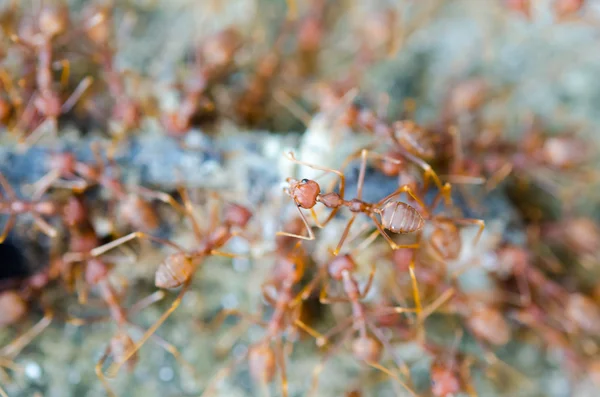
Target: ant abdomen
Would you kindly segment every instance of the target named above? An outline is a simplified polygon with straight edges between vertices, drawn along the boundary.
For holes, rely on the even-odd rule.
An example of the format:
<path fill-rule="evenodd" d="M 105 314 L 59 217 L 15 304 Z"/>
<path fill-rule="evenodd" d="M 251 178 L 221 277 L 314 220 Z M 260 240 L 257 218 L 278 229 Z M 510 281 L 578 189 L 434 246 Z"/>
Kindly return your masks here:
<path fill-rule="evenodd" d="M 381 343 L 377 340 L 369 336 L 365 336 L 363 337 L 359 337 L 353 341 L 352 346 L 352 350 L 355 357 L 366 362 L 376 363 L 380 361 L 382 353 L 382 347 Z"/>
<path fill-rule="evenodd" d="M 124 331 L 118 331 L 116 335 L 110 340 L 110 348 L 115 362 L 122 362 L 125 358 L 126 354 L 135 344 L 129 335 Z M 134 367 L 138 360 L 138 355 L 136 354 L 131 357 L 127 359 L 127 368 L 131 371 Z"/>
<path fill-rule="evenodd" d="M 350 255 L 335 256 L 328 265 L 328 271 L 332 278 L 338 280 L 342 280 L 344 271 L 352 272 L 356 270 L 357 266 L 356 264 Z"/>
<path fill-rule="evenodd" d="M 256 381 L 261 382 L 266 384 L 272 381 L 276 372 L 276 360 L 274 351 L 267 343 L 261 343 L 261 344 L 251 347 L 248 356 L 249 367 L 252 378 Z"/>
<path fill-rule="evenodd" d="M 419 212 L 414 207 L 402 202 L 396 201 L 387 203 L 378 211 L 381 216 L 382 227 L 396 233 L 402 233 L 402 234 L 415 232 L 420 230 L 424 227 L 425 221 Z"/>
<path fill-rule="evenodd" d="M 175 288 L 180 286 L 186 282 L 192 275 L 195 269 L 194 263 L 188 254 L 182 252 L 173 254 L 166 259 L 158 268 L 155 274 L 155 285 L 160 288 Z"/>
<path fill-rule="evenodd" d="M 14 291 L 8 291 L 0 293 L 0 327 L 13 324 L 25 316 L 27 312 L 27 305 L 21 296 Z"/>

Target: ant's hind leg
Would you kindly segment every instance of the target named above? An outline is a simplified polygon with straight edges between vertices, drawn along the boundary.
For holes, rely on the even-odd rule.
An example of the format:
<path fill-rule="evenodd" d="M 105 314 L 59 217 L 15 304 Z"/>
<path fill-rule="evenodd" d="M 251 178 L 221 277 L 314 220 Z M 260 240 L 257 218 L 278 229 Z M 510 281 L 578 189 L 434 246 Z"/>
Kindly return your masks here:
<path fill-rule="evenodd" d="M 122 365 L 126 363 L 145 343 L 179 306 L 185 293 L 186 293 L 191 283 L 191 277 L 184 284 L 176 298 L 171 305 L 151 327 L 146 332 L 138 342 L 130 349 L 124 353 L 122 358 L 119 362 L 115 362 L 111 364 L 107 371 L 107 376 L 112 378 L 115 377 Z"/>

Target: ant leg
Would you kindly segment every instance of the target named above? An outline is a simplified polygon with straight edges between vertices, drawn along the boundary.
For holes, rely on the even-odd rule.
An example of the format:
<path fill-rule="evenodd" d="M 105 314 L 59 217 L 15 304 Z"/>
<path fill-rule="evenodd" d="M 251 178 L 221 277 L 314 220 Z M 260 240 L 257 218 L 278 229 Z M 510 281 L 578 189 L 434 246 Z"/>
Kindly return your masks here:
<path fill-rule="evenodd" d="M 450 183 L 445 183 L 441 191 L 439 191 L 432 202 L 431 207 L 430 205 L 429 209 L 430 214 L 438 206 L 440 201 L 446 194 L 450 194 L 451 188 L 451 187 Z"/>
<path fill-rule="evenodd" d="M 278 88 L 273 94 L 274 100 L 285 108 L 295 117 L 302 122 L 305 127 L 309 126 L 312 118 L 310 114 L 304 109 L 288 94 L 284 91 Z M 291 0 L 287 0 L 288 2 Z"/>
<path fill-rule="evenodd" d="M 461 219 L 447 219 L 457 224 L 470 225 L 478 225 L 479 229 L 477 234 L 473 241 L 474 246 L 478 243 L 481 236 L 485 228 L 485 221 L 480 219 L 463 218 Z M 440 219 L 444 219 L 446 218 L 442 218 Z"/>
<path fill-rule="evenodd" d="M 214 394 L 213 390 L 217 383 L 222 379 L 243 361 L 244 361 L 248 354 L 248 349 L 245 353 L 238 358 L 232 361 L 227 365 L 223 367 L 213 375 L 211 379 L 208 382 L 206 387 L 203 391 L 200 397 L 209 396 Z"/>
<path fill-rule="evenodd" d="M 20 353 L 21 350 L 26 346 L 44 330 L 49 326 L 52 321 L 53 317 L 53 313 L 51 311 L 47 311 L 42 319 L 31 328 L 22 335 L 17 338 L 7 345 L 0 349 L 0 356 L 9 357 L 13 357 Z"/>
<path fill-rule="evenodd" d="M 415 303 L 417 319 L 421 322 L 421 317 L 422 309 L 419 291 L 416 276 L 414 270 L 414 256 L 409 266 L 409 272 L 411 280 L 412 286 L 414 303 Z"/>
<path fill-rule="evenodd" d="M 352 330 L 347 330 L 343 336 L 325 353 L 313 371 L 312 378 L 311 387 L 306 396 L 312 396 L 317 392 L 318 388 L 319 375 L 323 370 L 327 361 L 344 345 L 353 334 Z M 349 322 L 347 321 L 343 322 L 346 329 L 352 320 L 350 317 Z"/>
<path fill-rule="evenodd" d="M 105 350 L 103 354 L 96 364 L 95 367 L 95 371 L 96 375 L 102 384 L 106 392 L 109 397 L 116 397 L 116 396 L 109 384 L 108 381 L 104 375 L 103 371 L 103 367 L 111 352 L 110 345 L 108 345 Z"/>
<path fill-rule="evenodd" d="M 19 143 L 23 149 L 26 149 L 38 141 L 48 132 L 52 134 L 52 136 L 56 136 L 58 129 L 58 122 L 56 117 L 46 117 L 46 119 L 38 125 L 25 137 L 21 139 Z"/>
<path fill-rule="evenodd" d="M 326 338 L 319 332 L 313 328 L 308 325 L 298 318 L 294 320 L 294 324 L 305 332 L 316 340 L 317 347 L 318 346 L 323 346 L 326 342 Z"/>
<path fill-rule="evenodd" d="M 389 377 L 393 379 L 406 389 L 408 393 L 414 397 L 418 397 L 418 395 L 404 382 L 395 374 L 394 373 L 377 362 L 365 361 L 365 363 L 373 368 L 378 370 L 389 376 Z"/>
<path fill-rule="evenodd" d="M 346 298 L 338 297 L 329 297 L 327 294 L 327 285 L 326 285 L 320 290 L 319 302 L 323 304 L 342 303 L 350 302 L 350 299 Z"/>
<path fill-rule="evenodd" d="M 391 247 L 394 251 L 395 250 L 402 248 L 418 248 L 420 244 L 409 244 L 399 245 L 395 243 L 385 231 L 383 227 L 379 221 L 374 215 L 370 214 L 369 216 L 373 221 L 375 224 L 377 228 L 378 233 L 381 234 Z"/>
<path fill-rule="evenodd" d="M 392 357 L 399 371 L 410 380 L 410 371 L 407 365 L 395 352 L 391 345 L 390 346 L 389 338 L 385 336 L 383 332 L 373 323 L 371 321 L 367 321 L 369 328 L 377 338 Z M 409 392 L 412 391 L 405 383 L 401 382 L 401 386 L 407 389 Z"/>
<path fill-rule="evenodd" d="M 189 371 L 192 373 L 196 372 L 193 366 L 188 361 L 184 359 L 180 351 L 173 345 L 161 337 L 157 335 L 152 335 L 152 339 L 155 343 L 166 351 L 173 356 L 176 360 L 178 362 Z M 137 325 L 129 323 L 132 327 L 142 332 L 145 330 Z"/>
<path fill-rule="evenodd" d="M 425 308 L 423 310 L 421 315 L 422 322 L 423 321 L 449 300 L 455 293 L 454 288 L 450 288 L 446 290 L 437 298 Z"/>
<path fill-rule="evenodd" d="M 302 301 L 308 299 L 308 298 L 317 284 L 319 282 L 326 276 L 326 272 L 325 267 L 320 267 L 317 275 L 301 290 L 293 300 L 289 306 L 294 307 Z"/>
<path fill-rule="evenodd" d="M 366 166 L 368 150 L 364 148 L 361 152 L 361 163 L 359 171 L 359 175 L 357 185 L 357 199 L 362 199 L 362 194 L 364 185 L 364 181 L 366 170 Z"/>
<path fill-rule="evenodd" d="M 354 213 L 349 220 L 344 230 L 336 248 L 333 252 L 333 255 L 336 256 L 338 255 L 341 249 L 343 244 L 347 237 L 350 231 L 351 227 L 355 220 L 357 215 L 358 214 Z"/>
<path fill-rule="evenodd" d="M 407 193 L 413 200 L 417 202 L 423 211 L 427 211 L 427 208 L 422 200 L 413 192 L 409 185 L 403 185 L 395 191 L 382 199 L 376 204 L 376 207 L 381 207 L 393 198 L 403 193 Z"/>
<path fill-rule="evenodd" d="M 281 338 L 277 338 L 275 345 L 275 353 L 276 361 L 279 361 L 280 372 L 282 387 L 282 397 L 288 397 L 289 393 L 288 392 L 288 382 L 286 372 L 286 366 L 284 350 L 282 345 Z"/>
<path fill-rule="evenodd" d="M 358 246 L 355 249 L 351 251 L 353 255 L 362 252 L 375 241 L 376 237 L 380 234 L 378 229 L 376 229 Z"/>
<path fill-rule="evenodd" d="M 209 322 L 208 327 L 211 330 L 215 330 L 220 327 L 227 317 L 232 316 L 236 316 L 243 320 L 263 326 L 267 325 L 258 317 L 240 311 L 236 309 L 223 309 L 218 313 L 216 317 Z"/>
<path fill-rule="evenodd" d="M 177 308 L 180 304 L 184 295 L 191 283 L 191 277 L 184 284 L 176 298 L 171 305 L 151 327 L 146 332 L 138 342 L 130 349 L 124 353 L 122 359 L 118 362 L 113 362 L 107 371 L 107 376 L 111 378 L 115 377 L 122 365 L 126 363 L 145 343 L 156 331 Z"/>
<path fill-rule="evenodd" d="M 53 227 L 40 216 L 39 215 L 34 213 L 32 216 L 36 225 L 41 229 L 43 233 L 53 238 L 57 236 L 58 234 L 57 230 Z"/>
<path fill-rule="evenodd" d="M 159 238 L 142 232 L 133 232 L 128 235 L 124 236 L 106 244 L 95 248 L 90 251 L 90 256 L 95 257 L 102 255 L 111 250 L 119 246 L 135 239 L 146 239 L 160 244 L 167 245 L 171 247 L 180 252 L 187 252 L 184 248 L 175 243 L 168 240 Z"/>
<path fill-rule="evenodd" d="M 0 243 L 3 243 L 6 239 L 10 231 L 14 226 L 16 219 L 16 215 L 13 213 L 11 213 L 2 231 L 2 234 L 0 234 Z"/>
<path fill-rule="evenodd" d="M 157 191 L 140 186 L 136 188 L 141 195 L 151 199 L 155 199 L 173 207 L 174 209 L 182 214 L 186 214 L 185 208 L 180 205 L 171 195 L 161 191 Z"/>
<path fill-rule="evenodd" d="M 489 192 L 493 190 L 505 179 L 510 175 L 513 170 L 513 165 L 510 163 L 505 163 L 502 167 L 492 174 L 492 176 L 488 178 L 487 183 L 486 181 L 485 188 L 486 192 Z"/>
<path fill-rule="evenodd" d="M 36 112 L 35 107 L 35 100 L 38 95 L 32 95 L 21 115 L 19 119 L 15 124 L 14 129 L 18 133 L 22 131 L 19 131 L 25 128 L 22 126 L 29 126 L 33 121 Z M 21 137 L 20 140 L 26 139 L 26 137 Z"/>
<path fill-rule="evenodd" d="M 153 304 L 162 300 L 166 295 L 163 290 L 159 290 L 133 304 L 127 311 L 131 314 L 139 312 Z"/>
<path fill-rule="evenodd" d="M 83 79 L 78 85 L 70 96 L 63 104 L 61 107 L 61 113 L 66 113 L 72 109 L 77 102 L 91 85 L 93 82 L 93 78 L 89 76 Z"/>
<path fill-rule="evenodd" d="M 300 207 L 296 207 L 305 226 L 308 232 L 308 236 L 304 236 L 286 232 L 282 231 L 278 231 L 275 236 L 285 236 L 292 237 L 304 240 L 308 240 L 311 241 L 315 239 L 315 236 L 304 214 L 301 210 Z"/>
<path fill-rule="evenodd" d="M 414 155 L 400 145 L 398 145 L 399 153 L 410 161 L 414 163 L 418 166 L 423 169 L 424 173 L 424 190 L 426 191 L 429 179 L 432 179 L 437 187 L 438 187 L 439 191 L 443 191 L 443 186 L 440 179 L 430 165 L 418 157 Z M 449 191 L 444 193 L 444 196 L 447 206 L 451 206 L 451 195 Z"/>
<path fill-rule="evenodd" d="M 203 234 L 198 222 L 195 217 L 193 205 L 186 189 L 182 187 L 177 189 L 181 197 L 184 204 L 185 212 L 189 219 L 192 224 L 193 229 L 197 239 L 202 239 Z"/>
<path fill-rule="evenodd" d="M 17 198 L 16 194 L 12 187 L 8 181 L 0 171 L 0 185 L 3 189 L 5 193 L 7 198 L 12 201 L 16 200 Z M 0 194 L 0 198 L 2 196 L 1 192 Z"/>
<path fill-rule="evenodd" d="M 66 59 L 62 59 L 64 60 L 56 61 L 53 66 L 56 68 L 60 68 L 59 67 L 62 69 L 60 79 L 60 83 L 63 88 L 67 86 L 70 73 L 70 62 Z"/>
<path fill-rule="evenodd" d="M 39 199 L 53 184 L 56 181 L 60 178 L 61 172 L 57 170 L 52 170 L 49 172 L 33 184 L 32 187 L 34 192 L 31 199 L 35 200 Z"/>
<path fill-rule="evenodd" d="M 360 293 L 359 298 L 360 299 L 364 299 L 368 294 L 372 286 L 374 278 L 376 268 L 372 263 L 368 280 L 366 285 L 362 293 Z"/>

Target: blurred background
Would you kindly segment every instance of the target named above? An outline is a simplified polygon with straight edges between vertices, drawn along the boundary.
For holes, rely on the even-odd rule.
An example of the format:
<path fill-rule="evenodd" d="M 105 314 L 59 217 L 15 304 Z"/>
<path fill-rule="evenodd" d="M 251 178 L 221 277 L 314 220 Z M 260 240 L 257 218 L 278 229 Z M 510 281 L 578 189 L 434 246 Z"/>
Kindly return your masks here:
<path fill-rule="evenodd" d="M 5 179 L 0 200 L 0 224 L 7 233 L 0 247 L 0 387 L 7 396 L 252 396 L 256 395 L 325 396 L 597 396 L 600 392 L 600 202 L 597 107 L 600 102 L 600 0 L 418 0 L 376 1 L 281 0 L 195 1 L 186 0 L 58 1 L 0 1 L 0 171 Z M 282 192 L 288 177 L 317 179 L 323 192 L 341 191 L 336 178 L 294 163 L 283 155 L 293 150 L 297 159 L 345 172 L 347 201 L 357 196 L 361 148 L 396 158 L 395 163 L 378 157 L 366 166 L 363 200 L 374 203 L 404 185 L 411 186 L 427 202 L 421 207 L 409 197 L 402 200 L 428 214 L 416 251 L 394 250 L 380 237 L 363 249 L 361 244 L 375 228 L 368 216 L 358 217 L 341 253 L 355 256 L 357 285 L 364 291 L 374 266 L 373 286 L 362 301 L 380 347 L 367 348 L 383 352 L 377 368 L 360 359 L 360 350 L 336 333 L 324 346 L 289 318 L 271 341 L 287 365 L 254 354 L 282 297 L 290 263 L 300 275 L 293 288 L 294 297 L 317 280 L 316 287 L 303 294 L 299 318 L 320 333 L 344 326 L 344 318 L 355 318 L 352 304 L 323 302 L 322 291 L 343 297 L 342 278 L 322 277 L 351 214 L 344 209 L 298 249 L 275 233 L 281 230 L 304 234 L 293 200 Z M 119 246 L 98 261 L 72 256 L 140 231 L 193 250 L 205 246 L 227 214 L 230 202 L 246 206 L 254 215 L 217 250 L 234 254 L 228 258 L 205 251 L 179 307 L 115 377 L 103 382 L 96 372 L 106 369 L 169 308 L 181 289 L 161 289 L 155 272 L 174 248 L 139 239 Z M 452 189 L 453 204 L 433 205 L 440 186 L 427 182 L 425 161 Z M 380 313 L 382 308 L 421 305 L 427 315 Z M 484 220 L 486 228 L 478 239 L 476 223 L 460 223 L 463 218 Z M 395 239 L 399 244 L 416 242 L 409 234 Z M 331 212 L 315 206 L 321 222 Z M 421 296 L 414 298 L 414 279 Z"/>

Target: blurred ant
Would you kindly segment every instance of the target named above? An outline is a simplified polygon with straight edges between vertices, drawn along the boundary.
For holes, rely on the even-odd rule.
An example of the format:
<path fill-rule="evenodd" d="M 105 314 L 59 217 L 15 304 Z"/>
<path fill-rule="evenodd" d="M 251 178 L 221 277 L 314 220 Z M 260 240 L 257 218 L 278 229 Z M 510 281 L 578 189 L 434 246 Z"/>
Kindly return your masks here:
<path fill-rule="evenodd" d="M 236 310 L 222 310 L 213 322 L 220 324 L 229 316 L 234 315 L 263 326 L 266 332 L 263 338 L 249 347 L 246 353 L 218 372 L 211 381 L 202 396 L 212 392 L 213 386 L 222 376 L 244 360 L 248 359 L 250 373 L 254 381 L 260 384 L 263 389 L 268 388 L 268 384 L 272 382 L 279 366 L 282 386 L 282 395 L 288 397 L 288 384 L 284 352 L 282 341 L 287 327 L 292 326 L 298 321 L 300 313 L 299 309 L 302 293 L 295 295 L 294 290 L 304 275 L 305 267 L 302 255 L 298 253 L 296 249 L 301 248 L 299 241 L 294 251 L 285 260 L 280 262 L 279 270 L 280 282 L 275 295 L 267 293 L 263 284 L 263 296 L 274 308 L 269 321 L 265 324 L 261 321 L 260 317 L 247 315 Z M 310 333 L 317 332 L 305 325 L 301 328 Z"/>
<path fill-rule="evenodd" d="M 123 73 L 115 69 L 115 62 L 114 60 L 116 51 L 110 43 L 110 39 L 112 27 L 112 10 L 107 6 L 102 6 L 94 5 L 84 11 L 89 15 L 84 23 L 85 34 L 98 49 L 93 55 L 101 65 L 104 76 L 110 95 L 114 102 L 111 113 L 111 119 L 119 124 L 117 128 L 118 135 L 140 127 L 142 115 L 142 110 L 140 104 L 135 101 L 131 96 L 127 94 L 125 84 Z"/>
<path fill-rule="evenodd" d="M 148 329 L 136 344 L 123 353 L 122 360 L 116 361 L 108 368 L 107 373 L 111 377 L 116 375 L 121 366 L 137 352 L 179 305 L 185 293 L 191 284 L 193 276 L 198 266 L 210 255 L 219 255 L 227 257 L 231 257 L 236 255 L 217 251 L 237 234 L 236 229 L 242 229 L 249 223 L 252 213 L 246 208 L 239 205 L 231 204 L 225 210 L 222 225 L 211 224 L 207 235 L 203 235 L 200 227 L 192 212 L 193 208 L 186 191 L 182 188 L 180 193 L 184 202 L 184 207 L 193 227 L 194 235 L 197 241 L 196 249 L 187 250 L 174 242 L 137 231 L 86 252 L 71 252 L 64 255 L 65 261 L 70 262 L 92 260 L 130 241 L 137 239 L 145 239 L 174 248 L 177 252 L 169 255 L 159 266 L 155 274 L 155 285 L 159 288 L 173 288 L 182 287 L 176 298 L 171 305 L 155 323 Z"/>
<path fill-rule="evenodd" d="M 217 82 L 224 79 L 232 70 L 237 52 L 241 46 L 240 32 L 232 28 L 227 28 L 208 38 L 199 48 L 196 55 L 196 64 L 192 70 L 189 81 L 184 86 L 185 92 L 182 100 L 176 110 L 164 112 L 161 116 L 161 122 L 170 134 L 176 137 L 182 136 L 192 128 L 194 120 L 204 113 L 214 112 L 214 104 L 207 94 L 208 89 Z"/>
<path fill-rule="evenodd" d="M 0 173 L 0 185 L 5 193 L 0 192 L 0 214 L 4 214 L 8 215 L 8 219 L 0 235 L 0 243 L 4 241 L 15 223 L 17 216 L 27 213 L 31 215 L 36 225 L 40 228 L 42 232 L 51 237 L 57 237 L 57 230 L 48 223 L 43 217 L 46 216 L 53 216 L 57 214 L 58 210 L 57 204 L 52 201 L 46 201 L 40 200 L 46 190 L 40 190 L 33 195 L 30 201 L 19 199 L 11 186 L 2 173 Z"/>
<path fill-rule="evenodd" d="M 139 187 L 133 192 L 128 192 L 124 184 L 118 176 L 113 174 L 117 171 L 116 163 L 109 157 L 109 162 L 112 167 L 110 174 L 106 166 L 98 145 L 94 144 L 91 149 L 95 159 L 95 164 L 91 164 L 80 161 L 71 153 L 67 152 L 51 154 L 49 162 L 50 171 L 34 184 L 34 190 L 38 192 L 47 190 L 51 186 L 61 186 L 71 188 L 77 191 L 83 191 L 93 185 L 99 185 L 114 194 L 118 204 L 116 209 L 120 219 L 131 225 L 134 229 L 148 231 L 156 230 L 160 224 L 160 220 L 149 202 L 140 197 L 144 196 L 149 199 L 155 199 L 170 205 L 183 214 L 185 211 L 171 196 L 165 193 Z"/>
<path fill-rule="evenodd" d="M 311 390 L 315 391 L 318 381 L 318 376 L 322 369 L 327 358 L 341 346 L 347 339 L 352 337 L 357 331 L 358 335 L 352 340 L 352 353 L 356 359 L 390 376 L 398 382 L 412 395 L 416 395 L 410 388 L 391 371 L 379 364 L 381 360 L 384 346 L 392 355 L 393 351 L 387 339 L 376 324 L 367 318 L 367 309 L 361 301 L 369 292 L 373 283 L 375 267 L 372 267 L 366 285 L 361 292 L 358 282 L 354 275 L 358 267 L 351 255 L 333 256 L 324 268 L 332 279 L 342 283 L 345 297 L 329 297 L 327 291 L 328 287 L 324 286 L 320 293 L 320 302 L 326 304 L 345 302 L 351 303 L 352 315 L 347 319 L 339 323 L 325 334 L 321 334 L 309 328 L 301 320 L 296 320 L 296 325 L 303 329 L 315 338 L 318 346 L 325 346 L 331 337 L 337 333 L 345 331 L 349 325 L 353 325 L 329 351 L 313 373 L 313 386 Z M 381 313 L 397 313 L 418 312 L 418 309 L 408 309 L 400 307 L 378 307 L 374 312 Z"/>
<path fill-rule="evenodd" d="M 37 85 L 37 91 L 31 98 L 15 128 L 19 131 L 24 125 L 28 126 L 32 123 L 36 112 L 46 119 L 24 138 L 24 143 L 30 143 L 36 140 L 45 132 L 44 128 L 49 125 L 50 131 L 55 134 L 58 128 L 58 117 L 67 112 L 72 108 L 91 84 L 93 78 L 87 77 L 80 82 L 68 99 L 62 102 L 59 95 L 53 87 L 52 69 L 53 65 L 53 40 L 66 32 L 69 26 L 69 12 L 66 5 L 58 5 L 54 6 L 44 6 L 38 13 L 36 27 L 30 26 L 24 27 L 24 30 L 33 29 L 38 31 L 30 37 L 24 37 L 12 34 L 11 38 L 14 42 L 23 46 L 37 55 L 36 79 Z M 63 81 L 68 75 L 68 61 L 63 61 Z"/>
<path fill-rule="evenodd" d="M 121 298 L 109 280 L 111 265 L 99 257 L 93 257 L 85 260 L 84 280 L 85 288 L 96 286 L 101 297 L 108 307 L 110 316 L 117 325 L 117 331 L 110 341 L 103 355 L 96 364 L 96 373 L 110 396 L 115 396 L 102 373 L 102 367 L 108 356 L 112 355 L 114 362 L 125 362 L 129 370 L 133 369 L 137 361 L 137 355 L 123 359 L 124 354 L 134 348 L 135 344 L 125 328 L 129 326 L 140 329 L 127 319 L 130 315 L 159 300 L 164 296 L 164 292 L 160 291 L 140 300 L 127 311 L 121 306 Z M 99 240 L 89 218 L 89 209 L 82 197 L 71 196 L 63 211 L 63 216 L 69 231 L 69 241 L 68 252 L 86 254 L 99 245 Z M 180 361 L 180 354 L 174 346 L 153 335 L 158 344 Z M 66 254 L 61 261 L 63 274 L 67 276 L 73 264 Z M 78 325 L 89 323 L 89 319 L 70 318 L 68 322 Z M 85 303 L 88 299 L 80 292 L 80 302 Z"/>
<path fill-rule="evenodd" d="M 333 354 L 350 338 L 357 334 L 352 343 L 352 353 L 356 359 L 390 376 L 406 389 L 412 395 L 416 395 L 396 374 L 379 364 L 383 353 L 383 347 L 393 356 L 394 360 L 400 369 L 406 376 L 410 377 L 408 369 L 401 359 L 396 357 L 388 339 L 383 331 L 382 327 L 391 328 L 382 324 L 379 319 L 403 313 L 416 313 L 418 321 L 417 327 L 421 333 L 422 323 L 425 318 L 450 299 L 454 293 L 453 289 L 446 291 L 425 307 L 421 308 L 418 286 L 413 283 L 413 291 L 415 308 L 408 308 L 395 306 L 379 305 L 371 310 L 362 301 L 367 295 L 372 287 L 375 269 L 372 265 L 367 283 L 361 291 L 355 275 L 358 266 L 350 254 L 333 257 L 321 270 L 319 275 L 313 280 L 313 284 L 326 273 L 334 280 L 341 283 L 345 297 L 334 297 L 328 296 L 328 287 L 326 282 L 320 292 L 320 302 L 325 304 L 340 303 L 350 303 L 352 312 L 351 316 L 341 321 L 323 335 L 307 326 L 297 319 L 296 325 L 314 337 L 318 346 L 326 346 L 334 335 L 341 333 L 339 340 L 326 353 L 322 360 L 313 373 L 313 379 L 312 392 L 316 391 L 319 375 L 323 368 L 326 361 Z M 307 293 L 306 288 L 300 298 L 306 297 Z"/>

